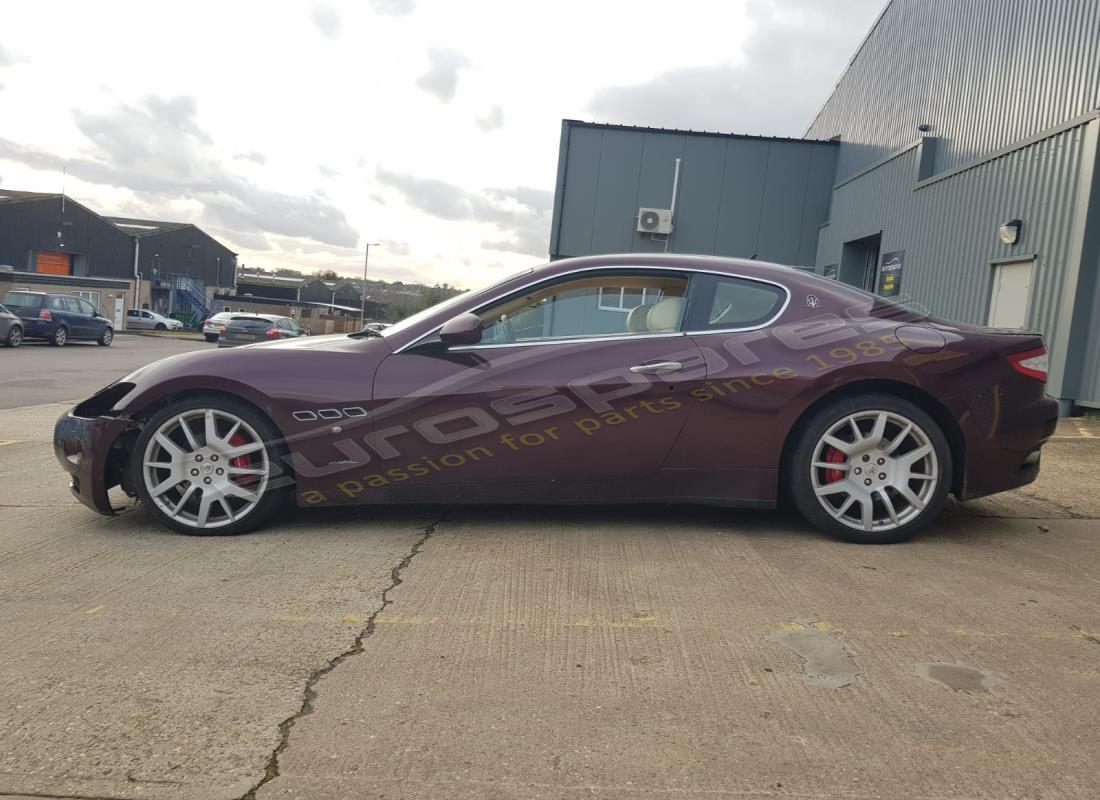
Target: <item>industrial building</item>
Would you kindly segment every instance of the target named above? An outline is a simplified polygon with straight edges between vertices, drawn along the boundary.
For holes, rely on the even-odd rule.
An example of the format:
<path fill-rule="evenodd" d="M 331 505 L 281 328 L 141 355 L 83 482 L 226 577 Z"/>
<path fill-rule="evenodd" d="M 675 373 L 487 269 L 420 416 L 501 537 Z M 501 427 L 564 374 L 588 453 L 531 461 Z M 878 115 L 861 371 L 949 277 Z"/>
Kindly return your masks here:
<path fill-rule="evenodd" d="M 278 314 L 295 318 L 314 334 L 352 332 L 361 329 L 361 322 L 382 321 L 388 318 L 383 304 L 369 298 L 363 299 L 357 285 L 351 281 L 327 281 L 320 278 L 297 278 L 288 276 L 241 272 L 237 277 L 236 293 L 225 292 L 214 295 L 214 310 Z"/>
<path fill-rule="evenodd" d="M 109 217 L 103 217 L 79 202 L 60 194 L 47 194 L 0 189 L 0 267 L 0 297 L 12 288 L 77 293 L 92 302 L 121 329 L 124 307 L 144 308 L 193 320 L 209 313 L 215 293 L 234 288 L 236 254 L 192 224 Z"/>
<path fill-rule="evenodd" d="M 1067 3 L 1024 0 L 1007 5 L 976 0 L 893 0 L 886 5 L 800 140 L 563 122 L 551 240 L 552 258 L 595 253 L 669 251 L 752 257 L 798 266 L 882 294 L 913 299 L 940 316 L 962 322 L 1041 330 L 1051 351 L 1048 391 L 1061 400 L 1063 411 L 1100 407 L 1100 179 L 1096 168 L 1100 123 L 1100 0 Z"/>

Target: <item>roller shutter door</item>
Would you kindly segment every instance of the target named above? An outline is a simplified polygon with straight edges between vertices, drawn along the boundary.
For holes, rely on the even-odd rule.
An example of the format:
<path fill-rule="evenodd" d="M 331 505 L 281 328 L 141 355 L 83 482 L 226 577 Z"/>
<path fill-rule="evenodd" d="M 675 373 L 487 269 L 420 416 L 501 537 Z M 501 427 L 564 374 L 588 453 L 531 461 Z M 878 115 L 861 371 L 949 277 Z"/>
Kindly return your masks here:
<path fill-rule="evenodd" d="M 57 275 L 72 275 L 72 258 L 71 254 L 65 253 L 39 251 L 36 257 L 36 272 Z"/>

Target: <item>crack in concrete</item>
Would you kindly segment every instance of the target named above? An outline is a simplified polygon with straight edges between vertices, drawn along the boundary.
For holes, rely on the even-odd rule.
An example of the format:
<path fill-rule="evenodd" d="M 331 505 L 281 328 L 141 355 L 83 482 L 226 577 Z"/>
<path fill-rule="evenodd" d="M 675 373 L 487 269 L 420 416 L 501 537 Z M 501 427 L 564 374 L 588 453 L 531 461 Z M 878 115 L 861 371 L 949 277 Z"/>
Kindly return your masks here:
<path fill-rule="evenodd" d="M 446 520 L 446 510 L 438 519 L 426 526 L 410 550 L 391 571 L 391 582 L 382 592 L 382 602 L 369 616 L 363 628 L 348 649 L 337 655 L 309 675 L 304 686 L 301 705 L 295 713 L 281 722 L 279 726 L 279 741 L 269 757 L 262 778 L 238 800 L 256 800 L 257 792 L 265 785 L 279 776 L 279 759 L 289 745 L 290 734 L 297 721 L 313 712 L 317 695 L 316 686 L 327 675 L 348 659 L 365 651 L 363 641 L 373 635 L 377 628 L 377 618 L 393 601 L 389 599 L 389 593 L 402 583 L 402 574 L 429 539 L 435 534 L 437 527 Z"/>

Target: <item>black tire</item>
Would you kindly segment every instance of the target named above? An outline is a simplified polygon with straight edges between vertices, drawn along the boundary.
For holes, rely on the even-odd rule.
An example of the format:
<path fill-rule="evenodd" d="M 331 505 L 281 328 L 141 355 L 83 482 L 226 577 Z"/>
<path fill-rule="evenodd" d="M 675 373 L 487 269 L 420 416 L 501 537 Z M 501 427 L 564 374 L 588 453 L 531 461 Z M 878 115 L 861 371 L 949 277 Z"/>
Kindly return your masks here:
<path fill-rule="evenodd" d="M 285 501 L 293 487 L 293 479 L 285 460 L 286 451 L 281 435 L 271 422 L 251 405 L 234 398 L 217 395 L 199 395 L 187 400 L 176 401 L 161 409 L 145 424 L 131 453 L 131 485 L 135 487 L 141 505 L 166 526 L 184 534 L 200 536 L 226 536 L 242 534 L 260 527 L 278 510 L 285 507 Z M 161 425 L 174 416 L 194 409 L 213 409 L 234 414 L 252 427 L 264 442 L 270 466 L 269 485 L 259 501 L 245 517 L 222 527 L 204 529 L 183 523 L 170 516 L 153 501 L 143 478 L 142 463 L 147 446 Z"/>
<path fill-rule="evenodd" d="M 212 343 L 217 342 L 219 338 L 219 334 L 205 334 L 205 341 Z"/>
<path fill-rule="evenodd" d="M 60 347 L 65 345 L 69 341 L 68 332 L 66 326 L 58 326 L 55 330 L 53 335 L 49 338 L 49 343 L 54 346 Z"/>
<path fill-rule="evenodd" d="M 21 344 L 23 340 L 23 330 L 21 326 L 17 325 L 13 325 L 9 330 L 8 334 L 4 342 L 5 346 L 12 348 L 18 348 Z"/>
<path fill-rule="evenodd" d="M 890 544 L 907 540 L 935 519 L 945 507 L 952 482 L 952 458 L 949 444 L 942 430 L 932 417 L 913 403 L 893 395 L 877 393 L 841 398 L 821 408 L 799 424 L 797 432 L 798 439 L 786 465 L 793 501 L 804 517 L 823 532 L 845 541 L 864 544 Z M 846 524 L 825 508 L 826 501 L 832 503 L 835 512 L 848 496 L 842 490 L 830 500 L 818 498 L 814 486 L 814 455 L 822 439 L 833 427 L 854 413 L 884 411 L 891 415 L 890 432 L 882 441 L 889 439 L 900 428 L 895 418 L 903 418 L 915 424 L 914 431 L 922 432 L 934 452 L 938 481 L 927 492 L 922 506 L 910 504 L 892 488 L 891 513 L 897 501 L 906 503 L 912 517 L 890 529 L 869 531 Z M 861 482 L 880 478 L 887 473 L 873 474 L 882 468 L 873 466 L 877 459 L 872 455 L 870 477 L 856 479 L 853 473 L 866 468 L 864 455 L 848 457 L 838 454 L 848 462 L 845 476 Z M 923 486 L 923 482 L 912 483 L 907 480 L 898 482 L 910 488 Z M 885 512 L 885 507 L 880 500 L 872 502 L 872 507 Z M 829 488 L 838 477 L 826 477 L 824 481 Z M 890 525 L 895 518 L 891 515 L 881 525 Z M 830 469 L 816 474 L 828 476 Z M 888 462 L 891 457 L 883 452 Z"/>
<path fill-rule="evenodd" d="M 167 330 L 167 326 L 163 323 L 157 323 L 155 326 L 154 330 L 157 331 L 165 331 Z"/>
<path fill-rule="evenodd" d="M 113 341 L 114 334 L 112 328 L 109 326 L 105 328 L 103 333 L 97 341 L 100 346 L 110 346 Z"/>

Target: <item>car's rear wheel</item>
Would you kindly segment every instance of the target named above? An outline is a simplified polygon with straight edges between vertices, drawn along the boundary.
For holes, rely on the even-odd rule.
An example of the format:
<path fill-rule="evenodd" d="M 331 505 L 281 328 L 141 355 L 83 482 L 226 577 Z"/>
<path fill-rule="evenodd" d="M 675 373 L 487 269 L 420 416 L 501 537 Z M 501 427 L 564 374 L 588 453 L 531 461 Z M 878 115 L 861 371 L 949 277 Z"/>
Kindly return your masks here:
<path fill-rule="evenodd" d="M 9 331 L 5 341 L 6 346 L 12 348 L 16 348 L 20 346 L 23 340 L 23 330 L 21 326 L 17 325 L 13 325 Z"/>
<path fill-rule="evenodd" d="M 283 496 L 280 436 L 272 424 L 251 406 L 231 398 L 209 397 L 174 403 L 158 412 L 144 427 L 134 449 L 134 482 L 141 502 L 165 524 L 183 533 L 199 535 L 231 535 L 245 532 L 262 524 L 279 505 Z"/>
<path fill-rule="evenodd" d="M 850 542 L 880 544 L 905 541 L 934 519 L 944 508 L 952 480 L 952 463 L 949 444 L 939 425 L 917 405 L 892 395 L 876 394 L 842 399 L 817 411 L 804 425 L 789 465 L 794 501 L 804 516 L 819 528 L 832 535 Z"/>
<path fill-rule="evenodd" d="M 205 334 L 205 338 L 207 342 L 214 343 L 212 342 L 217 342 L 219 338 L 217 334 Z"/>
<path fill-rule="evenodd" d="M 49 340 L 52 345 L 60 347 L 65 345 L 68 340 L 68 334 L 67 329 L 63 326 L 58 326 Z"/>
<path fill-rule="evenodd" d="M 101 337 L 97 341 L 98 344 L 102 346 L 110 346 L 113 341 L 113 329 L 110 327 L 106 327 Z"/>

